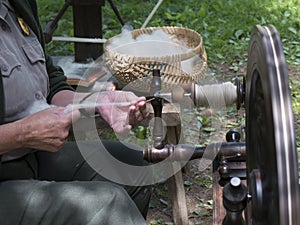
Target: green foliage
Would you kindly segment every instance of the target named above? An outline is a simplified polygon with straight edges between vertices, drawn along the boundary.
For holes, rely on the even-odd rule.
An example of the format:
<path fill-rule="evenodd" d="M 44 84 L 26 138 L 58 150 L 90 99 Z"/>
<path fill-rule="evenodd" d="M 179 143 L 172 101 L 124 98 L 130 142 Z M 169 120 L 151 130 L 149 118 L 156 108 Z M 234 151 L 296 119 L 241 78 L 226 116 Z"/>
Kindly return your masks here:
<path fill-rule="evenodd" d="M 208 56 L 208 60 L 210 68 L 217 68 L 217 65 L 225 63 L 232 72 L 238 72 L 247 58 L 248 46 L 252 28 L 255 24 L 266 25 L 271 24 L 275 26 L 281 37 L 286 58 L 288 64 L 300 65 L 300 7 L 299 0 L 256 0 L 252 1 L 246 0 L 203 0 L 199 1 L 191 0 L 164 0 L 147 27 L 168 26 L 180 26 L 187 27 L 196 31 L 201 34 Z M 125 21 L 133 25 L 136 29 L 141 27 L 144 22 L 157 2 L 157 0 L 119 0 L 114 2 Z M 103 32 L 104 38 L 111 38 L 121 32 L 121 26 L 109 3 L 106 1 L 103 10 Z M 45 27 L 46 22 L 55 17 L 66 0 L 46 1 L 48 0 L 37 0 L 42 26 Z M 55 35 L 62 36 L 73 36 L 72 7 L 69 8 L 59 22 Z M 69 55 L 74 53 L 74 47 L 72 43 L 53 42 L 47 45 L 47 49 L 51 55 Z M 209 141 L 209 136 L 214 132 L 209 125 L 211 121 L 205 118 L 199 117 L 198 127 L 205 131 L 202 135 Z M 299 83 L 292 83 L 293 107 L 296 114 L 300 115 L 299 96 Z M 147 135 L 145 128 L 137 131 L 136 137 L 141 143 Z M 191 130 L 185 133 L 189 132 L 189 136 L 195 136 L 195 131 Z M 227 126 L 234 126 L 232 123 Z M 298 149 L 300 145 L 298 140 Z"/>
<path fill-rule="evenodd" d="M 37 0 L 38 7 L 39 9 L 39 13 L 41 24 L 43 28 L 46 26 L 47 22 L 55 18 L 65 2 L 64 0 L 49 1 L 45 0 Z M 65 13 L 61 19 L 59 21 L 57 29 L 55 31 L 54 35 L 59 36 L 73 36 L 73 23 L 72 19 L 73 17 L 71 7 L 69 7 L 69 8 Z M 47 45 L 47 49 L 50 55 L 69 55 L 73 54 L 74 50 L 74 47 L 72 43 L 55 42 L 51 42 Z"/>
<path fill-rule="evenodd" d="M 147 224 L 149 225 L 174 225 L 174 223 L 170 222 L 164 222 L 160 217 L 159 219 L 150 221 L 151 222 Z"/>
<path fill-rule="evenodd" d="M 257 24 L 265 25 L 272 24 L 276 27 L 281 36 L 288 63 L 300 64 L 300 7 L 299 0 L 257 0 L 253 1 L 243 0 L 204 0 L 200 1 L 190 0 L 165 0 L 157 11 L 148 25 L 149 26 L 184 26 L 195 30 L 202 35 L 207 52 L 210 65 L 218 63 L 233 65 L 233 69 L 239 69 L 235 66 L 238 62 L 246 60 L 247 54 L 247 50 L 252 27 Z M 140 28 L 157 2 L 156 0 L 141 1 L 131 0 L 120 0 L 115 2 L 118 9 L 124 20 L 132 25 L 136 28 Z M 103 30 L 104 38 L 109 38 L 121 32 L 121 26 L 108 2 L 106 2 L 103 11 Z M 49 1 L 45 0 L 38 0 L 42 24 L 45 24 L 47 20 L 54 17 L 65 2 L 64 0 Z M 55 35 L 69 36 L 73 34 L 72 21 L 72 9 L 70 7 L 61 20 Z M 70 54 L 73 50 L 72 44 L 53 43 L 48 46 L 49 53 L 57 55 Z"/>

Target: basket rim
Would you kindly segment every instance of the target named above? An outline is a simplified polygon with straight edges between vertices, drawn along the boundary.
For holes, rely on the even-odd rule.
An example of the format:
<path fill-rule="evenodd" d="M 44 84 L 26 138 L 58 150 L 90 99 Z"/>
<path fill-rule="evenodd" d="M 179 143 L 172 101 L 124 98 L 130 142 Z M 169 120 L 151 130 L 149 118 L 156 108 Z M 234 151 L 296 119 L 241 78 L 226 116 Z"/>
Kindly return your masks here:
<path fill-rule="evenodd" d="M 204 47 L 202 36 L 197 32 L 196 31 L 189 28 L 176 26 L 163 26 L 161 27 L 150 27 L 138 29 L 133 29 L 135 30 L 130 31 L 133 38 L 135 38 L 140 35 L 139 32 L 151 33 L 154 31 L 159 30 L 161 29 L 165 31 L 174 30 L 178 30 L 186 32 L 187 31 L 189 32 L 199 39 L 199 43 L 197 45 L 187 52 L 179 54 L 172 54 L 164 56 L 138 56 L 127 54 L 117 52 L 112 50 L 107 47 L 112 41 L 114 39 L 121 36 L 123 34 L 119 34 L 115 36 L 110 38 L 105 42 L 103 46 L 104 50 L 105 53 L 109 53 L 111 55 L 117 55 L 121 57 L 135 57 L 131 59 L 134 61 L 147 61 L 152 62 L 150 61 L 170 60 L 174 60 L 174 57 L 179 58 L 177 59 L 181 61 L 186 60 L 196 55 L 201 55 L 202 60 L 207 61 L 206 53 Z"/>

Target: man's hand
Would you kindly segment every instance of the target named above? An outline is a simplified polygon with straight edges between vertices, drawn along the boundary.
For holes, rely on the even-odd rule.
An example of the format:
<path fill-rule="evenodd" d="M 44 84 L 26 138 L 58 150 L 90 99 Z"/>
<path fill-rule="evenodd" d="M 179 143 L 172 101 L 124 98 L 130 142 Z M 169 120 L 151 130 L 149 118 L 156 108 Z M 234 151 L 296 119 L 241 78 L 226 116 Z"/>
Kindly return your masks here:
<path fill-rule="evenodd" d="M 123 133 L 127 132 L 135 125 L 139 122 L 146 118 L 149 114 L 146 108 L 146 101 L 145 97 L 138 97 L 131 92 L 123 91 L 109 91 L 107 92 L 101 92 L 98 94 L 96 102 L 103 103 L 103 106 L 97 107 L 95 112 L 99 112 L 102 116 L 114 130 L 115 132 L 119 133 Z M 113 105 L 105 106 L 104 103 L 117 103 L 120 102 L 127 102 L 132 103 L 128 106 L 123 106 Z"/>
<path fill-rule="evenodd" d="M 75 92 L 67 90 L 64 90 L 57 93 L 52 99 L 51 104 L 63 106 L 66 106 L 70 104 L 77 104 L 81 102 L 83 104 L 89 104 L 92 106 L 86 109 L 90 114 L 97 112 L 103 117 L 114 130 L 115 132 L 120 133 L 125 133 L 129 131 L 135 124 L 146 118 L 149 114 L 146 108 L 146 101 L 145 97 L 137 97 L 134 93 L 126 91 L 112 91 L 92 93 L 91 94 L 85 93 Z M 129 105 L 123 104 L 127 106 L 107 105 L 105 107 L 105 103 L 125 103 L 127 102 L 131 103 Z M 95 108 L 93 107 L 93 103 L 95 106 L 98 102 L 103 105 Z"/>
<path fill-rule="evenodd" d="M 24 148 L 25 147 L 41 150 L 53 152 L 58 151 L 64 144 L 69 134 L 69 129 L 72 123 L 72 121 L 76 121 L 80 116 L 79 110 L 75 110 L 70 112 L 66 112 L 64 107 L 54 107 L 36 113 L 24 118 L 24 119 L 18 121 L 20 129 L 20 134 L 18 138 Z"/>

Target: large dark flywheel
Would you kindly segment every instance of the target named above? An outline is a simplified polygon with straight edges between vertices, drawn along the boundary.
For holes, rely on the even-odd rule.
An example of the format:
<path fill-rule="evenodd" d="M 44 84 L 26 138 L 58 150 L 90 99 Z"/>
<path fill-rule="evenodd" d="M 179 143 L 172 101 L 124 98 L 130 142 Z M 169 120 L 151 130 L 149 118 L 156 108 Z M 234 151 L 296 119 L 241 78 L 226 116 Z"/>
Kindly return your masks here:
<path fill-rule="evenodd" d="M 246 138 L 247 160 L 247 184 L 251 198 L 248 205 L 247 214 L 247 224 L 256 225 L 300 225 L 300 202 L 298 174 L 298 161 L 293 121 L 293 117 L 288 74 L 283 51 L 279 35 L 273 26 L 262 26 L 258 25 L 253 28 L 249 49 L 246 82 L 246 92 L 245 96 L 246 112 Z"/>

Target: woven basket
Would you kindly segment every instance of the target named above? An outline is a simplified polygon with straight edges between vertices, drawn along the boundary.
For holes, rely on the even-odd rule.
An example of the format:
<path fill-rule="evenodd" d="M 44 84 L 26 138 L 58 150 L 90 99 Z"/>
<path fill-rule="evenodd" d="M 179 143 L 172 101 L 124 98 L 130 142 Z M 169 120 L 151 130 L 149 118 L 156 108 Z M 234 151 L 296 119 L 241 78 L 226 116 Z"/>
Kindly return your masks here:
<path fill-rule="evenodd" d="M 130 89 L 135 89 L 136 91 L 149 93 L 150 89 L 150 85 L 152 78 L 152 73 L 153 69 L 159 69 L 161 74 L 162 83 L 165 90 L 175 85 L 183 85 L 192 82 L 199 82 L 200 79 L 205 72 L 207 67 L 207 58 L 201 35 L 193 30 L 181 27 L 151 27 L 153 28 L 138 29 L 131 31 L 131 36 L 135 39 L 139 36 L 145 34 L 151 34 L 159 29 L 160 29 L 170 36 L 174 46 L 181 47 L 181 46 L 188 47 L 188 51 L 180 53 L 175 53 L 168 55 L 161 55 L 161 53 L 157 56 L 153 55 L 149 56 L 145 55 L 141 56 L 120 52 L 118 48 L 109 48 L 115 38 L 120 38 L 120 34 L 110 39 L 104 44 L 105 60 L 106 68 L 116 77 L 119 82 L 125 86 L 130 86 Z M 192 60 L 192 68 L 188 73 L 182 67 L 182 63 L 188 60 Z"/>

